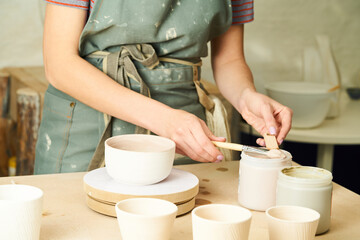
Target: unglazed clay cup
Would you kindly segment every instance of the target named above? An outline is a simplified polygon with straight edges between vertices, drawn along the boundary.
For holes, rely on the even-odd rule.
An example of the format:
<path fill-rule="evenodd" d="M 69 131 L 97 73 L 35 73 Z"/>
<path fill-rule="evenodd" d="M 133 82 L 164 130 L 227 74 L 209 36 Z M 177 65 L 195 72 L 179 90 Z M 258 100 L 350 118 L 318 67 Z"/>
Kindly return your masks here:
<path fill-rule="evenodd" d="M 217 240 L 221 239 L 232 240 L 246 240 L 248 239 L 252 215 L 252 213 L 248 210 L 239 206 L 223 204 L 210 204 L 197 207 L 192 211 L 192 220 L 193 240 Z"/>
<path fill-rule="evenodd" d="M 269 238 L 271 240 L 313 240 L 315 237 L 315 235 L 319 221 L 320 215 L 318 212 L 312 209 L 303 207 L 295 206 L 276 206 L 270 208 L 266 210 L 266 214 L 268 222 Z"/>
<path fill-rule="evenodd" d="M 0 239 L 34 240 L 38 240 L 39 239 L 41 223 L 43 198 L 43 192 L 41 189 L 31 186 L 25 185 L 12 184 L 8 185 L 0 185 Z"/>
<path fill-rule="evenodd" d="M 168 201 L 154 198 L 132 198 L 130 199 L 122 200 L 115 205 L 116 212 L 122 240 L 137 240 L 141 239 L 152 240 L 169 240 L 174 222 L 178 209 L 176 205 Z"/>
<path fill-rule="evenodd" d="M 173 165 L 175 153 L 175 143 L 170 139 L 154 135 L 134 134 L 128 134 L 111 137 L 105 141 L 105 163 L 107 172 L 111 178 L 124 184 L 135 185 L 147 185 L 159 182 L 166 178 L 170 173 Z"/>

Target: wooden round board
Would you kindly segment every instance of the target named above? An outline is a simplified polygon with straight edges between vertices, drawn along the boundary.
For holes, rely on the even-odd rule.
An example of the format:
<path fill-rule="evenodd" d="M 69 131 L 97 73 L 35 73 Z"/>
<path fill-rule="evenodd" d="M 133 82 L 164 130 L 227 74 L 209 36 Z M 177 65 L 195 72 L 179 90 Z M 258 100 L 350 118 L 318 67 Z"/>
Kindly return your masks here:
<path fill-rule="evenodd" d="M 91 171 L 86 174 L 83 179 L 85 193 L 95 199 L 104 203 L 114 203 L 128 198 L 141 197 L 152 197 L 166 200 L 175 203 L 175 204 L 185 202 L 195 197 L 199 190 L 199 181 L 197 177 L 191 173 L 179 169 L 173 168 L 169 176 L 161 182 L 155 184 L 142 186 L 134 185 L 126 185 L 113 180 L 107 173 L 105 167 L 103 168 L 99 168 Z"/>
<path fill-rule="evenodd" d="M 86 196 L 86 202 L 88 207 L 93 210 L 99 213 L 109 216 L 116 217 L 115 205 L 111 204 L 106 204 L 98 201 L 87 195 Z M 186 202 L 181 204 L 177 204 L 178 209 L 177 216 L 179 216 L 189 212 L 195 207 L 195 197 Z"/>

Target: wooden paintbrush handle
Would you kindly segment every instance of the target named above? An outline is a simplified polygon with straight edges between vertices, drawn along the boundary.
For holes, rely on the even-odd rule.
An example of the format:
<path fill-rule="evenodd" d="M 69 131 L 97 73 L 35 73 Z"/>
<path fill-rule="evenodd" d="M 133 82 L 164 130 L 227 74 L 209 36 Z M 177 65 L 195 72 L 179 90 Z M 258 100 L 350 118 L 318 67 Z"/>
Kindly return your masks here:
<path fill-rule="evenodd" d="M 212 141 L 214 145 L 218 147 L 223 148 L 239 151 L 242 151 L 243 149 L 243 145 L 239 144 L 224 142 Z"/>

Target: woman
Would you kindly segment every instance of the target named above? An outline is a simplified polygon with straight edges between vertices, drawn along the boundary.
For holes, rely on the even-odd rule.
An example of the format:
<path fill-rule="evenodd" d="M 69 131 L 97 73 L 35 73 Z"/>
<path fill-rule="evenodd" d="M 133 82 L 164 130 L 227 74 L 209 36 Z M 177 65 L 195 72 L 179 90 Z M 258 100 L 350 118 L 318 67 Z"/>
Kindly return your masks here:
<path fill-rule="evenodd" d="M 243 23 L 252 21 L 252 2 L 245 0 L 232 1 L 228 0 L 200 1 L 176 0 L 120 0 L 112 1 L 96 0 L 88 6 L 88 2 L 83 0 L 46 0 L 52 4 L 47 4 L 44 31 L 44 63 L 47 78 L 50 84 L 45 96 L 44 111 L 37 144 L 35 168 L 35 174 L 80 171 L 88 170 L 91 159 L 104 131 L 114 135 L 132 133 L 142 133 L 147 130 L 175 141 L 178 153 L 185 155 L 198 162 L 217 162 L 223 160 L 223 155 L 210 141 L 225 141 L 224 137 L 214 136 L 205 123 L 205 110 L 201 104 L 206 105 L 207 101 L 203 91 L 198 83 L 200 68 L 198 62 L 207 55 L 207 42 L 211 40 L 212 52 L 212 64 L 214 75 L 218 88 L 225 97 L 240 113 L 244 119 L 263 135 L 268 132 L 276 135 L 280 144 L 291 127 L 291 110 L 267 97 L 256 92 L 251 73 L 244 59 L 243 46 Z M 264 145 L 263 139 L 258 139 L 257 144 Z M 232 6 L 238 13 L 232 14 Z"/>

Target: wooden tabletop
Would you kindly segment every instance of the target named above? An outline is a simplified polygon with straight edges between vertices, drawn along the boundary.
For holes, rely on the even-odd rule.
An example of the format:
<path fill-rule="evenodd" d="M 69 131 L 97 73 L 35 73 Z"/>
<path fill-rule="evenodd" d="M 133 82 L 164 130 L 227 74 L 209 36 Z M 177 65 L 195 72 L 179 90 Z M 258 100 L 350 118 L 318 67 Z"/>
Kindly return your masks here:
<path fill-rule="evenodd" d="M 116 218 L 105 216 L 95 212 L 88 208 L 85 203 L 85 196 L 82 179 L 85 173 L 69 173 L 65 174 L 59 174 L 0 178 L 0 184 L 8 184 L 12 181 L 18 184 L 23 184 L 32 185 L 41 188 L 44 192 L 44 209 L 42 222 L 40 239 L 66 240 L 73 239 L 79 240 L 86 239 L 98 239 L 117 240 L 121 239 L 119 229 Z M 175 167 L 181 169 L 194 173 L 200 179 L 200 192 L 196 198 L 196 204 L 200 205 L 212 203 L 221 203 L 238 205 L 237 200 L 238 175 L 239 161 L 233 161 L 221 163 L 185 165 Z M 316 237 L 316 240 L 327 239 L 327 240 L 360 239 L 360 196 L 334 183 L 331 230 L 322 235 Z M 252 211 L 253 215 L 250 233 L 249 240 L 267 240 L 268 238 L 266 219 L 264 212 Z M 191 216 L 189 213 L 176 219 L 172 232 L 171 240 L 185 240 L 192 239 Z"/>

